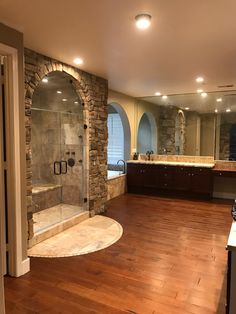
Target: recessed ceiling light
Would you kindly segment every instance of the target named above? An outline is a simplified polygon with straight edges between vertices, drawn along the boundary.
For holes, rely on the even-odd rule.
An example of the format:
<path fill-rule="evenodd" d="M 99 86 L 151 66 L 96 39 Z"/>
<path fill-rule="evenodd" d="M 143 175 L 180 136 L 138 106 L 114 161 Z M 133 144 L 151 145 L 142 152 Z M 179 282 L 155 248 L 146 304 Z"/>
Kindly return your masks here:
<path fill-rule="evenodd" d="M 229 108 L 225 110 L 227 111 L 225 112 L 231 112 L 231 109 Z"/>
<path fill-rule="evenodd" d="M 83 60 L 80 58 L 76 58 L 72 61 L 77 65 L 82 65 L 83 64 Z"/>
<path fill-rule="evenodd" d="M 160 92 L 156 92 L 155 94 L 156 96 L 160 96 L 162 94 Z"/>
<path fill-rule="evenodd" d="M 203 89 L 199 89 L 198 88 L 197 93 L 202 93 L 203 91 Z"/>
<path fill-rule="evenodd" d="M 74 104 L 78 104 L 78 101 L 75 101 Z"/>
<path fill-rule="evenodd" d="M 205 80 L 204 79 L 203 77 L 197 77 L 196 80 L 196 82 L 201 83 Z"/>
<path fill-rule="evenodd" d="M 167 95 L 163 95 L 162 98 L 163 99 L 167 99 L 169 97 Z"/>
<path fill-rule="evenodd" d="M 150 26 L 151 22 L 151 15 L 147 14 L 140 14 L 135 17 L 136 25 L 136 27 L 139 29 L 146 29 Z"/>
<path fill-rule="evenodd" d="M 47 78 L 43 78 L 42 81 L 44 83 L 48 83 L 48 79 Z"/>
<path fill-rule="evenodd" d="M 218 109 L 215 109 L 214 112 L 217 113 L 218 113 Z"/>
<path fill-rule="evenodd" d="M 185 110 L 189 110 L 189 107 L 185 107 Z"/>
<path fill-rule="evenodd" d="M 68 100 L 65 98 L 63 98 L 62 101 L 65 102 Z"/>
<path fill-rule="evenodd" d="M 207 94 L 208 93 L 204 92 L 200 94 L 202 95 L 201 96 L 205 98 L 207 95 Z"/>
<path fill-rule="evenodd" d="M 58 90 L 57 93 L 58 94 L 62 94 L 62 91 Z"/>
<path fill-rule="evenodd" d="M 222 102 L 222 98 L 217 98 L 216 102 L 217 101 L 218 102 Z"/>

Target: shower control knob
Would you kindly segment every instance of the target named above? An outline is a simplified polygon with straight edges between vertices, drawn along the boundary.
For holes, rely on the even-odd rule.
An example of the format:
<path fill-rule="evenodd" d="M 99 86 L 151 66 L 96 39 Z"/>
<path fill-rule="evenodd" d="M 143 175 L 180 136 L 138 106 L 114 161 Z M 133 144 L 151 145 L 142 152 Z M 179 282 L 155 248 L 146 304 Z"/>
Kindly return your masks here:
<path fill-rule="evenodd" d="M 83 161 L 84 160 L 79 160 L 79 163 L 82 163 Z"/>

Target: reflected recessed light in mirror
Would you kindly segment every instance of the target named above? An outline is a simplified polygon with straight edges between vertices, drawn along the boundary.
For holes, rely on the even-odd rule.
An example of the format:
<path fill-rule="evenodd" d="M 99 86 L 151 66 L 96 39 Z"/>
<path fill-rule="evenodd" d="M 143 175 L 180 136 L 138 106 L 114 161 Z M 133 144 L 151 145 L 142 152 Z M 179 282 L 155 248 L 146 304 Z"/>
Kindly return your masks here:
<path fill-rule="evenodd" d="M 58 94 L 62 94 L 62 91 L 58 90 L 57 93 Z"/>
<path fill-rule="evenodd" d="M 217 102 L 222 102 L 222 98 L 217 98 Z"/>
<path fill-rule="evenodd" d="M 206 94 L 208 93 L 204 92 L 200 94 L 202 95 L 201 96 L 204 98 L 208 95 Z"/>
<path fill-rule="evenodd" d="M 201 83 L 205 80 L 204 79 L 203 77 L 197 77 L 196 80 L 196 82 Z"/>
<path fill-rule="evenodd" d="M 187 110 L 191 109 L 188 107 L 183 108 L 186 110 Z"/>
<path fill-rule="evenodd" d="M 197 93 L 202 93 L 203 91 L 203 89 L 199 89 L 198 88 Z"/>
<path fill-rule="evenodd" d="M 231 109 L 229 108 L 225 110 L 227 111 L 225 112 L 231 112 Z"/>
<path fill-rule="evenodd" d="M 218 113 L 218 109 L 215 109 L 214 112 L 217 113 Z"/>
<path fill-rule="evenodd" d="M 68 100 L 65 98 L 63 98 L 62 101 L 65 102 Z"/>
<path fill-rule="evenodd" d="M 44 83 L 48 83 L 48 79 L 47 78 L 43 78 L 42 81 Z"/>
<path fill-rule="evenodd" d="M 80 58 L 76 58 L 72 61 L 77 65 L 81 65 L 85 62 L 82 61 L 84 60 Z"/>
<path fill-rule="evenodd" d="M 168 98 L 168 96 L 167 95 L 163 95 L 162 98 L 163 100 L 164 98 L 164 100 Z"/>

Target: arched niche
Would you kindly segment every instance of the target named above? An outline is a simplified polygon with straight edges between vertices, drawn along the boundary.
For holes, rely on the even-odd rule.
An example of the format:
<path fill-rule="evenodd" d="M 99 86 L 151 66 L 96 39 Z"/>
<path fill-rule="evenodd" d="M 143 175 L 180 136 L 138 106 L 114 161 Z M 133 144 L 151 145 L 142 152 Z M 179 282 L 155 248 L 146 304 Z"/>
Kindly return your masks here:
<path fill-rule="evenodd" d="M 182 155 L 184 154 L 185 146 L 185 116 L 183 111 L 181 110 L 179 110 L 176 117 L 175 124 L 175 153 L 178 155 Z"/>
<path fill-rule="evenodd" d="M 140 120 L 138 130 L 137 147 L 137 151 L 140 153 L 144 153 L 144 154 L 148 151 L 153 151 L 155 154 L 157 151 L 157 127 L 155 118 L 153 114 L 149 112 L 145 112 L 142 116 Z"/>
<path fill-rule="evenodd" d="M 113 112 L 119 114 L 119 116 L 121 120 L 123 128 L 123 135 L 124 143 L 123 141 L 124 147 L 124 160 L 128 160 L 130 159 L 131 149 L 131 134 L 129 121 L 126 113 L 122 106 L 117 103 L 111 103 L 109 104 L 108 105 L 108 114 Z M 109 139 L 109 135 L 108 133 L 108 137 Z"/>

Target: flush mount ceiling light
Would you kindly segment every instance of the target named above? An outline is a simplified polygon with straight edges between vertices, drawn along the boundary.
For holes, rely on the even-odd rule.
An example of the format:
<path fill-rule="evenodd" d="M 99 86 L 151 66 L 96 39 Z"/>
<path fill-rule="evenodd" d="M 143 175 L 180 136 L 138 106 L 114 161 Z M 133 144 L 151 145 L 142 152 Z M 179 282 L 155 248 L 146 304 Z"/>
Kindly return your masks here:
<path fill-rule="evenodd" d="M 59 91 L 58 89 L 57 94 L 62 94 L 62 91 Z"/>
<path fill-rule="evenodd" d="M 74 104 L 78 104 L 78 101 L 75 101 Z"/>
<path fill-rule="evenodd" d="M 139 29 L 146 29 L 150 26 L 151 22 L 151 17 L 152 19 L 151 15 L 147 14 L 140 14 L 136 16 L 135 15 L 136 27 Z"/>
<path fill-rule="evenodd" d="M 83 64 L 83 60 L 80 58 L 76 58 L 72 61 L 77 65 L 82 65 Z"/>
<path fill-rule="evenodd" d="M 162 94 L 160 92 L 156 92 L 155 94 L 156 96 L 160 96 Z"/>
<path fill-rule="evenodd" d="M 203 89 L 199 89 L 198 88 L 197 93 L 202 93 L 203 91 Z"/>
<path fill-rule="evenodd" d="M 168 98 L 167 95 L 163 95 L 162 98 L 163 100 L 164 98 L 164 100 Z"/>
<path fill-rule="evenodd" d="M 204 92 L 200 94 L 202 95 L 201 96 L 204 98 L 208 95 L 206 94 L 208 93 Z"/>
<path fill-rule="evenodd" d="M 226 109 L 226 112 L 231 112 L 231 109 L 227 108 L 229 109 Z"/>
<path fill-rule="evenodd" d="M 215 109 L 214 112 L 217 113 L 218 113 L 218 109 Z"/>
<path fill-rule="evenodd" d="M 48 83 L 48 79 L 47 78 L 43 78 L 42 81 L 44 83 Z"/>
<path fill-rule="evenodd" d="M 63 98 L 62 101 L 65 102 L 68 100 L 65 98 Z"/>
<path fill-rule="evenodd" d="M 217 102 L 222 102 L 222 98 L 217 98 Z"/>
<path fill-rule="evenodd" d="M 204 78 L 202 77 L 197 77 L 196 80 L 197 83 L 201 83 L 204 82 Z"/>
<path fill-rule="evenodd" d="M 189 107 L 185 107 L 185 110 L 189 110 Z"/>

